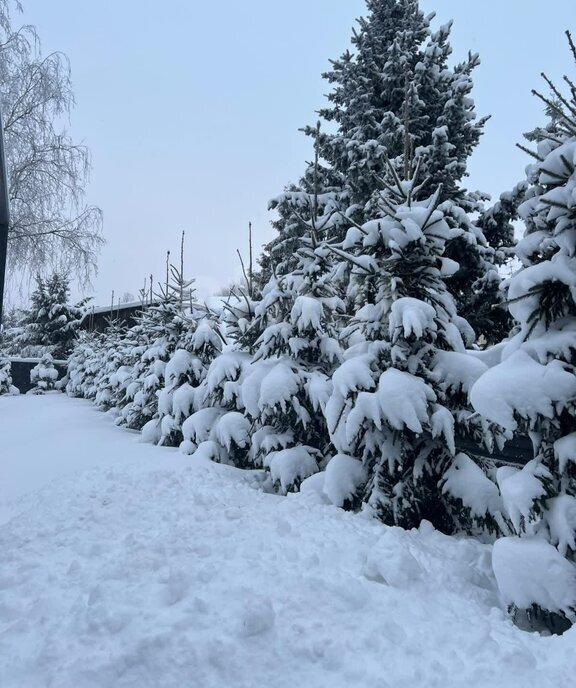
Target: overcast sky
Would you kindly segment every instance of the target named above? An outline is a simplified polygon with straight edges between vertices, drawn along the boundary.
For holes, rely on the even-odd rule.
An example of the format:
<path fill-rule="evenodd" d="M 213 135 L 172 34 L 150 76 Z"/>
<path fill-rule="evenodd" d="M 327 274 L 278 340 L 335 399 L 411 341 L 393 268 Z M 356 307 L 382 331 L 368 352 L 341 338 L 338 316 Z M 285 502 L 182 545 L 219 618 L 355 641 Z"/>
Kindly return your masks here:
<path fill-rule="evenodd" d="M 164 3 L 139 0 L 24 0 L 24 21 L 36 25 L 45 53 L 60 49 L 70 57 L 77 104 L 70 126 L 74 137 L 87 143 L 93 154 L 93 171 L 87 199 L 103 208 L 106 240 L 93 290 L 98 304 L 108 304 L 111 291 L 137 293 L 146 275 L 161 276 L 167 248 L 177 253 L 181 230 L 187 232 L 186 273 L 195 277 L 201 294 L 214 292 L 240 273 L 236 250 L 247 245 L 247 223 L 252 220 L 257 247 L 272 237 L 266 203 L 289 182 L 297 180 L 311 156 L 309 141 L 297 128 L 313 122 L 327 88 L 320 75 L 348 46 L 355 18 L 364 14 L 364 0 L 217 0 L 173 0 Z M 482 64 L 475 74 L 477 113 L 493 115 L 470 166 L 469 186 L 497 195 L 521 180 L 527 157 L 514 148 L 522 133 L 543 122 L 542 107 L 530 93 L 532 87 L 541 87 L 540 71 L 544 70 L 556 80 L 573 69 L 563 31 L 575 27 L 574 0 L 486 0 L 422 0 L 424 11 L 437 11 L 435 26 L 454 18 L 452 40 L 454 62 L 471 50 L 481 54 Z"/>

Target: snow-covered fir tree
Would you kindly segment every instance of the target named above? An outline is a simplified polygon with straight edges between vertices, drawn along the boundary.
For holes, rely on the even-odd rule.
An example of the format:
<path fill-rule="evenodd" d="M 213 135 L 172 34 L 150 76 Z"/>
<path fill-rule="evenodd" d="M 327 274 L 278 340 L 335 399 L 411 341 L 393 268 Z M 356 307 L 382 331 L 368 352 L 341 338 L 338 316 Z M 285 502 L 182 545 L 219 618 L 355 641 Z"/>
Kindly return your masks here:
<path fill-rule="evenodd" d="M 337 329 L 337 317 L 343 310 L 343 303 L 337 295 L 331 268 L 330 250 L 317 240 L 317 223 L 313 221 L 309 227 L 310 238 L 301 241 L 297 255 L 299 264 L 295 270 L 278 278 L 273 277 L 263 290 L 262 299 L 256 309 L 255 318 L 247 334 L 253 361 L 242 387 L 242 398 L 247 414 L 253 424 L 251 457 L 255 465 L 262 465 L 270 470 L 273 481 L 283 493 L 297 488 L 303 480 L 323 467 L 331 451 L 324 415 L 325 405 L 331 390 L 330 374 L 341 358 Z"/>
<path fill-rule="evenodd" d="M 117 424 L 133 429 L 142 430 L 146 424 L 158 418 L 158 400 L 160 392 L 164 387 L 166 366 L 188 329 L 189 312 L 193 309 L 191 288 L 193 281 L 183 277 L 183 268 L 170 265 L 167 269 L 166 282 L 159 286 L 156 302 L 143 310 L 138 324 L 139 336 L 141 341 L 126 389 L 126 403 L 116 420 Z M 146 438 L 152 441 L 159 441 L 160 437 L 154 422 L 148 428 L 150 435 Z"/>
<path fill-rule="evenodd" d="M 49 353 L 45 353 L 37 365 L 30 371 L 30 381 L 34 386 L 30 391 L 34 394 L 42 394 L 46 392 L 55 390 L 59 375 L 58 370 L 55 368 L 52 355 Z"/>
<path fill-rule="evenodd" d="M 488 265 L 485 274 L 479 278 L 473 295 L 468 304 L 475 314 L 474 323 L 483 338 L 483 345 L 494 345 L 506 338 L 513 327 L 513 321 L 506 304 L 506 296 L 502 276 L 509 276 L 514 269 L 515 249 L 515 231 L 514 222 L 519 220 L 518 208 L 523 199 L 527 186 L 526 182 L 521 182 L 510 192 L 503 193 L 495 204 L 483 210 L 475 224 L 482 232 L 490 248 L 494 251 L 492 265 Z"/>
<path fill-rule="evenodd" d="M 451 23 L 432 32 L 430 26 L 433 15 L 424 16 L 416 0 L 368 0 L 368 16 L 360 20 L 352 38 L 353 48 L 332 63 L 332 69 L 324 76 L 331 85 L 330 104 L 319 112 L 328 124 L 325 128 L 309 127 L 305 131 L 313 137 L 321 160 L 320 190 L 328 196 L 325 205 L 332 217 L 325 238 L 342 239 L 348 225 L 342 218 L 349 217 L 361 224 L 373 216 L 377 208 L 381 177 L 385 174 L 389 160 L 399 173 L 405 175 L 404 160 L 418 154 L 428 194 L 441 186 L 441 200 L 451 200 L 467 211 L 480 210 L 482 195 L 464 189 L 467 161 L 480 139 L 486 118 L 477 118 L 472 97 L 472 73 L 479 62 L 478 56 L 470 54 L 466 60 L 453 67 L 449 67 Z M 499 303 L 497 257 L 479 228 L 471 226 L 469 232 L 450 241 L 445 253 L 460 264 L 460 268 L 447 283 L 463 316 L 469 319 L 477 334 L 492 342 L 491 323 L 476 317 L 478 303 L 493 299 Z M 302 180 L 272 202 L 279 215 L 274 224 L 279 235 L 267 246 L 262 262 L 264 278 L 293 268 L 295 264 L 286 258 L 286 248 L 294 245 L 297 235 L 303 235 L 312 213 L 311 204 L 305 201 L 311 192 L 311 165 Z"/>
<path fill-rule="evenodd" d="M 330 433 L 337 450 L 362 462 L 367 480 L 360 486 L 362 498 L 384 522 L 410 528 L 427 519 L 446 533 L 473 526 L 473 522 L 496 529 L 500 508 L 497 488 L 471 458 L 456 451 L 455 433 L 492 445 L 492 438 L 487 423 L 474 422 L 467 398 L 468 389 L 487 367 L 465 351 L 464 339 L 469 336 L 470 325 L 456 313 L 454 300 L 447 288 L 446 279 L 460 267 L 445 256 L 447 243 L 466 230 L 452 228 L 448 218 L 459 217 L 463 224 L 465 212 L 442 198 L 440 191 L 428 198 L 425 185 L 418 186 L 416 180 L 401 180 L 393 165 L 389 166 L 390 183 L 380 195 L 380 212 L 378 218 L 350 229 L 341 248 L 332 248 L 348 266 L 352 266 L 351 284 L 356 284 L 357 309 L 348 332 L 350 345 L 343 364 L 333 373 L 333 390 L 326 411 Z"/>
<path fill-rule="evenodd" d="M 338 239 L 347 225 L 346 219 L 340 212 L 349 205 L 344 176 L 321 165 L 319 161 L 318 145 L 317 144 L 315 161 L 308 164 L 307 169 L 298 185 L 292 185 L 269 203 L 269 209 L 274 210 L 277 216 L 271 225 L 279 233 L 270 243 L 265 246 L 260 261 L 260 286 L 264 287 L 273 275 L 285 275 L 298 267 L 298 253 L 302 239 L 309 233 L 311 218 L 315 219 L 317 233 L 323 240 Z"/>
<path fill-rule="evenodd" d="M 46 279 L 39 275 L 36 278 L 36 289 L 32 292 L 30 307 L 19 325 L 21 329 L 17 342 L 21 349 L 25 347 L 32 347 L 48 350 L 55 359 L 65 359 L 72 349 L 77 330 L 85 312 L 85 301 L 74 305 L 69 303 L 69 280 L 64 274 L 54 273 Z"/>
<path fill-rule="evenodd" d="M 220 353 L 225 342 L 218 319 L 207 309 L 202 309 L 191 304 L 189 312 L 185 316 L 186 328 L 166 366 L 164 373 L 164 386 L 159 392 L 157 417 L 154 424 L 150 424 L 150 431 L 154 440 L 157 436 L 159 444 L 170 446 L 179 446 L 183 440 L 182 427 L 184 422 L 197 410 L 200 392 L 199 388 L 206 376 L 209 365 Z"/>
<path fill-rule="evenodd" d="M 183 440 L 179 449 L 184 453 L 206 458 L 216 462 L 243 468 L 253 467 L 249 456 L 251 433 L 251 423 L 245 414 L 241 391 L 246 372 L 250 366 L 251 358 L 249 354 L 241 349 L 238 343 L 228 343 L 212 361 L 201 384 L 196 390 L 195 401 L 195 412 L 182 423 Z"/>
<path fill-rule="evenodd" d="M 102 334 L 101 338 L 99 371 L 96 383 L 97 392 L 94 401 L 96 406 L 103 411 L 120 408 L 124 402 L 127 383 L 132 373 L 132 349 L 136 343 L 129 336 L 125 326 L 117 320 L 110 319 L 105 330 Z"/>
<path fill-rule="evenodd" d="M 511 606 L 534 612 L 545 612 L 576 621 L 576 424 L 576 84 L 566 76 L 570 91 L 566 96 L 547 79 L 552 91 L 551 97 L 541 96 L 551 117 L 548 125 L 537 130 L 531 138 L 537 142 L 535 161 L 527 170 L 527 188 L 518 211 L 526 226 L 524 238 L 518 244 L 516 254 L 522 265 L 509 281 L 508 298 L 510 312 L 519 325 L 519 332 L 506 344 L 501 362 L 481 377 L 472 390 L 472 401 L 480 414 L 512 431 L 530 434 L 534 445 L 534 460 L 520 470 L 505 467 L 498 472 L 499 486 L 515 536 L 498 542 L 495 551 L 495 570 L 504 596 Z M 534 570 L 534 580 L 530 593 L 513 589 L 514 570 Z M 575 67 L 576 47 L 569 36 Z"/>
<path fill-rule="evenodd" d="M 17 388 L 12 384 L 11 369 L 11 361 L 0 352 L 0 395 L 13 394 L 17 394 L 18 392 Z"/>
<path fill-rule="evenodd" d="M 331 104 L 320 112 L 322 118 L 336 125 L 336 133 L 320 132 L 309 127 L 308 134 L 319 137 L 321 157 L 345 177 L 356 220 L 367 220 L 371 211 L 366 205 L 379 188 L 377 177 L 386 175 L 386 160 L 392 161 L 398 172 L 404 171 L 406 147 L 421 158 L 428 191 L 432 192 L 439 184 L 443 185 L 443 196 L 458 200 L 461 205 L 474 205 L 478 197 L 459 187 L 466 173 L 466 162 L 479 141 L 485 120 L 477 119 L 470 94 L 473 84 L 470 75 L 479 62 L 478 55 L 469 55 L 466 61 L 451 69 L 447 62 L 452 51 L 449 43 L 450 23 L 433 33 L 429 27 L 434 15 L 424 16 L 416 0 L 367 0 L 368 17 L 360 20 L 352 38 L 353 51 L 346 51 L 323 77 L 333 86 L 328 98 Z"/>
<path fill-rule="evenodd" d="M 94 399 L 97 391 L 94 382 L 100 368 L 100 354 L 104 349 L 102 345 L 102 334 L 84 331 L 79 333 L 73 350 L 68 360 L 65 391 L 71 397 Z"/>

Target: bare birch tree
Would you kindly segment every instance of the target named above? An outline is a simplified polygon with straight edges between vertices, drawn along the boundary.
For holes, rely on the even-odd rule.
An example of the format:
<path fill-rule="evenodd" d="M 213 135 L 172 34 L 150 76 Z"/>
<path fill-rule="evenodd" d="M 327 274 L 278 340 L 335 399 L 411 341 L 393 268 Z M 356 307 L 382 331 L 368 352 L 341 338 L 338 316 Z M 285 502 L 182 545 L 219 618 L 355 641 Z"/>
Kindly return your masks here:
<path fill-rule="evenodd" d="M 29 274 L 56 268 L 72 273 L 85 282 L 95 270 L 98 251 L 103 243 L 101 209 L 85 204 L 85 191 L 90 169 L 90 153 L 87 148 L 74 142 L 66 131 L 66 124 L 74 104 L 69 62 L 65 55 L 57 52 L 43 56 L 35 27 L 26 25 L 14 30 L 11 17 L 21 9 L 19 2 L 0 0 L 0 103 L 3 119 L 11 218 L 8 241 L 8 266 L 11 274 Z"/>

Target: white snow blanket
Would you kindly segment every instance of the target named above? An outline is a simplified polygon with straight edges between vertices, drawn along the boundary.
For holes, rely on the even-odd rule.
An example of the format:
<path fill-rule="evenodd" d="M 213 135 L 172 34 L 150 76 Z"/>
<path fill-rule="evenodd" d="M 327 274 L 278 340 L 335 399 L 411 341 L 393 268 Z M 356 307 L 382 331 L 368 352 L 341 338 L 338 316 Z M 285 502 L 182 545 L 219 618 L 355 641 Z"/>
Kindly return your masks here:
<path fill-rule="evenodd" d="M 177 451 L 140 444 L 138 435 L 115 427 L 110 417 L 97 413 L 89 403 L 60 396 L 0 397 L 0 687 L 10 688 L 341 688 L 377 686 L 381 688 L 562 688 L 574 685 L 576 628 L 559 637 L 545 637 L 516 630 L 502 610 L 491 568 L 491 547 L 471 540 L 444 537 L 426 524 L 410 533 L 326 505 L 315 491 L 283 498 L 258 491 L 258 475 L 181 455 Z"/>

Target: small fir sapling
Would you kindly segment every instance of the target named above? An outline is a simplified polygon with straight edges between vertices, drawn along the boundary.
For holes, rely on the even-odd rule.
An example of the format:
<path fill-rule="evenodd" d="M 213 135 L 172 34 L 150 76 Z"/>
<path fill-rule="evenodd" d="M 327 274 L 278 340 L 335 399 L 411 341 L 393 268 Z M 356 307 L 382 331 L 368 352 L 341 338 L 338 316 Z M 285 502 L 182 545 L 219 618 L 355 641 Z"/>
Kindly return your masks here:
<path fill-rule="evenodd" d="M 241 389 L 246 371 L 250 365 L 251 359 L 248 353 L 241 350 L 237 344 L 228 344 L 210 363 L 204 379 L 196 391 L 196 411 L 182 423 L 183 441 L 179 448 L 183 453 L 206 457 L 214 461 L 243 468 L 252 467 L 249 456 L 251 424 L 244 416 L 244 405 L 241 398 Z"/>
<path fill-rule="evenodd" d="M 166 365 L 164 377 L 165 385 L 159 394 L 158 409 L 158 421 L 161 433 L 159 443 L 170 446 L 179 446 L 183 440 L 182 425 L 197 409 L 201 383 L 205 378 L 210 364 L 220 353 L 225 342 L 219 321 L 208 309 L 191 308 L 191 312 L 186 316 L 187 328 L 177 348 Z"/>
<path fill-rule="evenodd" d="M 11 361 L 7 358 L 0 351 L 0 395 L 11 395 L 18 394 L 19 390 L 12 384 L 11 369 Z"/>
<path fill-rule="evenodd" d="M 30 381 L 34 386 L 29 392 L 33 394 L 42 394 L 49 391 L 55 391 L 59 375 L 58 370 L 55 368 L 52 355 L 48 353 L 45 353 L 38 364 L 30 371 Z"/>

